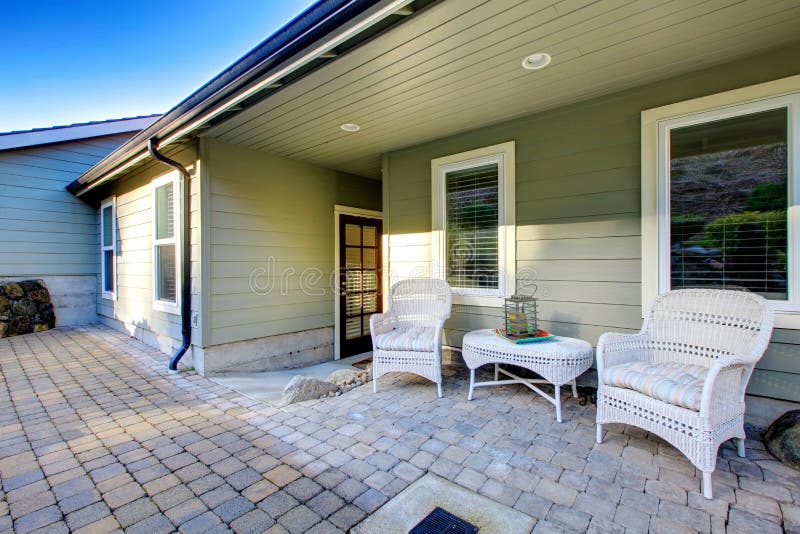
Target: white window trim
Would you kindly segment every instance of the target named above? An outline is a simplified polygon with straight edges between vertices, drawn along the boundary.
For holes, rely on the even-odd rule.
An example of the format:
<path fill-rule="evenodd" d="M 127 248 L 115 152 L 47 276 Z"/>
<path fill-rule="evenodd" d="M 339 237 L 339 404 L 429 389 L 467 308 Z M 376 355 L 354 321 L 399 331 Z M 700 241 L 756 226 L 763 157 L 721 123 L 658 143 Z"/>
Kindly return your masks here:
<path fill-rule="evenodd" d="M 116 259 L 117 253 L 116 224 L 116 197 L 112 196 L 102 201 L 99 212 L 100 220 L 100 265 L 101 269 L 100 276 L 102 298 L 114 301 L 117 299 L 117 272 Z M 105 258 L 105 252 L 112 251 L 112 260 L 113 264 L 112 269 L 114 280 L 112 281 L 113 292 L 106 291 L 105 276 L 106 271 Z M 105 228 L 103 222 L 103 210 L 110 206 L 111 208 L 111 225 L 112 243 L 109 247 L 105 245 Z"/>
<path fill-rule="evenodd" d="M 776 311 L 776 328 L 800 329 L 800 255 L 800 187 L 796 187 L 800 179 L 800 87 L 800 75 L 643 111 L 641 116 L 642 236 L 642 311 L 643 315 L 657 295 L 663 293 L 669 287 L 669 193 L 667 180 L 669 129 L 713 120 L 788 106 L 790 111 L 787 142 L 791 148 L 787 151 L 788 188 L 791 201 L 788 210 L 788 242 L 790 250 L 788 265 L 789 301 L 771 301 Z"/>
<path fill-rule="evenodd" d="M 180 176 L 176 170 L 168 174 L 155 179 L 151 183 L 152 230 L 152 261 L 153 283 L 153 308 L 163 312 L 180 315 L 181 311 L 182 279 L 181 230 L 182 232 L 181 214 Z M 174 244 L 176 273 L 176 302 L 162 300 L 158 298 L 158 270 L 156 249 L 158 245 Z M 173 216 L 174 226 L 172 238 L 156 239 L 156 189 L 170 182 L 173 186 Z"/>
<path fill-rule="evenodd" d="M 504 298 L 513 293 L 516 287 L 515 228 L 515 140 L 503 143 L 435 159 L 431 162 L 432 196 L 432 224 L 431 273 L 434 278 L 446 279 L 447 243 L 445 234 L 446 218 L 445 178 L 446 173 L 489 163 L 498 163 L 499 207 L 498 249 L 499 267 L 499 290 L 453 288 L 453 300 L 454 304 L 494 307 L 502 307 Z"/>

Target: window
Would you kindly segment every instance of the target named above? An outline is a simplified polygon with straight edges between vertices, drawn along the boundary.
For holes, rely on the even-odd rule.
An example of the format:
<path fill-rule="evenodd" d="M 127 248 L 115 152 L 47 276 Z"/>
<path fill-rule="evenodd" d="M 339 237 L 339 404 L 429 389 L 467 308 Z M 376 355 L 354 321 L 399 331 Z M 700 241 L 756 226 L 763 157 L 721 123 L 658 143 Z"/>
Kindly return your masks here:
<path fill-rule="evenodd" d="M 116 225 L 115 198 L 111 197 L 101 203 L 100 214 L 101 260 L 101 277 L 102 297 L 108 299 L 114 300 L 116 297 L 116 284 L 115 280 L 116 266 Z"/>
<path fill-rule="evenodd" d="M 514 248 L 514 142 L 503 144 L 433 160 L 432 165 L 433 195 L 433 275 L 446 279 L 452 287 L 457 303 L 496 306 L 503 304 L 501 298 L 514 291 L 515 282 Z"/>
<path fill-rule="evenodd" d="M 800 228 L 794 212 L 800 190 L 800 175 L 797 171 L 798 143 L 796 133 L 800 124 L 800 93 L 735 101 L 735 91 L 716 96 L 730 97 L 726 105 L 659 117 L 649 131 L 657 137 L 653 160 L 643 138 L 643 165 L 656 163 L 655 190 L 643 182 L 643 294 L 654 297 L 648 283 L 656 286 L 657 293 L 679 288 L 702 287 L 746 290 L 765 296 L 784 317 L 776 322 L 782 327 L 800 327 L 799 316 L 787 316 L 800 311 L 800 290 L 797 286 Z M 656 199 L 657 225 L 647 224 L 647 208 L 654 192 Z M 648 253 L 648 240 L 656 241 L 656 262 Z M 643 137 L 646 129 L 645 117 L 659 110 L 643 112 Z M 646 265 L 654 265 L 657 277 L 644 270 Z"/>
<path fill-rule="evenodd" d="M 154 275 L 154 308 L 173 313 L 178 313 L 179 307 L 179 240 L 179 228 L 177 223 L 180 219 L 178 207 L 179 201 L 179 182 L 177 173 L 172 173 L 153 182 L 153 253 Z"/>

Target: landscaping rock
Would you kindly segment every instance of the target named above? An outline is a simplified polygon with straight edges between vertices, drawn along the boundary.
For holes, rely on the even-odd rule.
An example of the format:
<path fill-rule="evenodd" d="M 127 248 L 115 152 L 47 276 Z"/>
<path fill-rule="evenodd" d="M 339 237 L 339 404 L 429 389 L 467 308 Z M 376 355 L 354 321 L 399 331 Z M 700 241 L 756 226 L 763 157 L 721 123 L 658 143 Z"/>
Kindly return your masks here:
<path fill-rule="evenodd" d="M 283 394 L 283 401 L 289 404 L 306 400 L 317 399 L 327 395 L 331 392 L 338 392 L 338 386 L 329 382 L 297 375 L 292 378 L 285 388 Z"/>
<path fill-rule="evenodd" d="M 9 282 L 0 285 L 0 293 L 4 294 L 8 297 L 14 299 L 20 298 L 25 294 L 20 284 Z"/>
<path fill-rule="evenodd" d="M 32 291 L 28 294 L 28 298 L 33 301 L 39 303 L 50 303 L 50 297 L 49 292 L 45 289 L 40 289 Z"/>
<path fill-rule="evenodd" d="M 352 369 L 341 369 L 333 372 L 327 377 L 327 381 L 333 383 L 339 385 L 348 383 L 348 380 L 354 380 L 358 375 L 359 371 Z"/>
<path fill-rule="evenodd" d="M 30 293 L 38 291 L 44 288 L 43 281 L 39 280 L 27 280 L 19 282 L 19 286 L 22 288 L 25 293 Z"/>
<path fill-rule="evenodd" d="M 0 338 L 8 336 L 44 331 L 54 327 L 56 322 L 54 310 L 49 293 L 42 280 L 27 280 L 18 282 L 0 282 Z"/>
<path fill-rule="evenodd" d="M 785 413 L 774 422 L 770 426 L 764 436 L 764 440 L 767 448 L 778 460 L 796 469 L 800 470 L 800 410 L 793 410 Z"/>
<path fill-rule="evenodd" d="M 11 317 L 8 322 L 7 335 L 16 335 L 33 332 L 32 331 L 30 318 L 26 316 L 18 316 L 16 317 Z"/>
<path fill-rule="evenodd" d="M 15 301 L 12 305 L 12 314 L 20 316 L 31 316 L 35 314 L 37 310 L 36 304 L 32 300 L 26 299 L 20 299 L 22 300 Z"/>

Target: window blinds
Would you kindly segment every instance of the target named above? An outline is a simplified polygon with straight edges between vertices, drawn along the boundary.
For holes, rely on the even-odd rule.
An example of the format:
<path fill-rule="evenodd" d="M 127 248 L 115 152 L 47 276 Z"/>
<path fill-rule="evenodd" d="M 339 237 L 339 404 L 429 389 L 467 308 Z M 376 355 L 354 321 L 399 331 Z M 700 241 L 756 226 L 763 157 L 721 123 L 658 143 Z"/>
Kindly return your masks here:
<path fill-rule="evenodd" d="M 156 238 L 154 243 L 157 281 L 157 300 L 169 302 L 177 302 L 177 279 L 176 246 L 175 210 L 174 199 L 174 182 L 170 182 L 157 188 L 155 194 L 156 205 L 155 210 L 155 218 Z"/>
<path fill-rule="evenodd" d="M 457 288 L 484 289 L 497 289 L 499 285 L 499 170 L 497 162 L 489 164 L 446 173 L 446 233 L 447 259 L 446 274 L 448 283 Z"/>

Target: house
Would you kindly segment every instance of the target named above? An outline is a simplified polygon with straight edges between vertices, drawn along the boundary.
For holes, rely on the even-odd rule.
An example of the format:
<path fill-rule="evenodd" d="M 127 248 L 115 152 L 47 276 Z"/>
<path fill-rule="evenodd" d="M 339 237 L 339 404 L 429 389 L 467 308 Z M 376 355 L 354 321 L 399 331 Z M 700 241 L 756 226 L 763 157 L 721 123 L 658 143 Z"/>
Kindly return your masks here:
<path fill-rule="evenodd" d="M 457 347 L 466 331 L 500 324 L 502 298 L 517 289 L 537 292 L 541 323 L 553 332 L 595 342 L 603 331 L 637 331 L 645 308 L 659 292 L 680 286 L 740 287 L 769 297 L 778 311 L 773 341 L 749 385 L 752 394 L 800 401 L 800 226 L 795 209 L 800 199 L 800 35 L 800 4 L 794 1 L 649 2 L 562 0 L 419 0 L 320 1 L 75 180 L 68 189 L 109 219 L 98 218 L 113 268 L 103 271 L 97 307 L 100 320 L 175 353 L 203 374 L 299 365 L 369 349 L 367 317 L 380 308 L 389 282 L 409 276 L 443 276 L 455 287 L 454 314 L 446 325 L 445 344 Z"/>
<path fill-rule="evenodd" d="M 43 279 L 54 302 L 57 325 L 78 325 L 96 321 L 96 303 L 98 264 L 98 215 L 95 208 L 68 193 L 65 188 L 70 183 L 137 132 L 154 122 L 158 115 L 153 115 L 4 133 L 0 133 L 0 280 Z"/>

